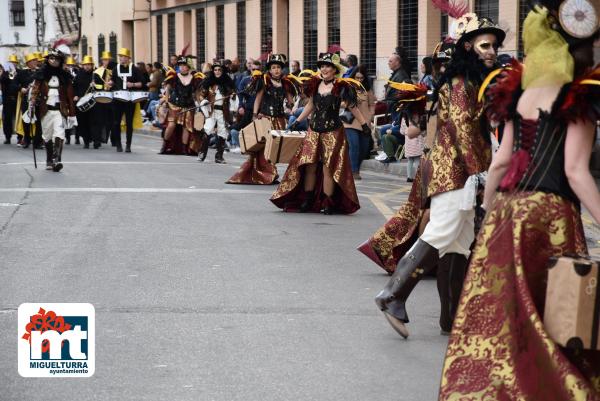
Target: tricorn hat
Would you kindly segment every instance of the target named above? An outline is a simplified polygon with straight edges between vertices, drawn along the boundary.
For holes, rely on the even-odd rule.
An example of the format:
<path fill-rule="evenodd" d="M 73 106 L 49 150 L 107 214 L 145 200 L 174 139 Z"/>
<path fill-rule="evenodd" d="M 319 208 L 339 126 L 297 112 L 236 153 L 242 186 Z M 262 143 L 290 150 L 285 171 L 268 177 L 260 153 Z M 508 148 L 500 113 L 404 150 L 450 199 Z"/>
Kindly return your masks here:
<path fill-rule="evenodd" d="M 342 75 L 345 71 L 345 67 L 341 64 L 341 60 L 339 55 L 334 53 L 320 53 L 319 56 L 319 60 L 317 61 L 317 65 L 319 68 L 323 65 L 329 65 L 333 66 L 336 70 L 338 75 Z"/>
<path fill-rule="evenodd" d="M 432 54 L 432 62 L 440 62 L 449 61 L 451 58 L 455 47 L 454 43 L 451 39 L 447 39 L 437 44 Z"/>
<path fill-rule="evenodd" d="M 287 63 L 287 58 L 285 54 L 270 54 L 266 65 L 267 69 L 269 69 L 271 65 L 276 64 L 280 65 L 283 69 Z"/>
<path fill-rule="evenodd" d="M 492 34 L 496 36 L 499 45 L 501 45 L 506 37 L 506 32 L 502 29 L 490 19 L 485 17 L 479 17 L 473 13 L 469 13 L 462 16 L 462 17 L 455 21 L 455 33 L 458 45 L 479 35 L 486 34 Z"/>

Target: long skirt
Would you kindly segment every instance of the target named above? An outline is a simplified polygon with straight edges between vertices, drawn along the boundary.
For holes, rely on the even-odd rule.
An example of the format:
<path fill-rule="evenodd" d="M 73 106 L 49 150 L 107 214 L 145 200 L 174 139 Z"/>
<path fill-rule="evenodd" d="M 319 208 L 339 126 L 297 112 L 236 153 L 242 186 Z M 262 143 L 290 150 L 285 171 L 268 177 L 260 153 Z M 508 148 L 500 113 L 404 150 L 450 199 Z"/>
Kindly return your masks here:
<path fill-rule="evenodd" d="M 275 165 L 271 163 L 266 159 L 262 150 L 248 153 L 248 159 L 244 162 L 240 168 L 226 183 L 229 184 L 242 184 L 265 185 L 271 185 L 277 183 L 278 175 L 277 169 Z M 282 130 L 286 128 L 286 122 L 285 117 L 273 117 L 275 118 L 270 118 L 272 129 L 277 130 Z"/>
<path fill-rule="evenodd" d="M 325 197 L 323 193 L 323 180 L 322 165 L 327 166 L 332 173 L 336 187 L 332 197 L 334 209 L 338 212 L 344 214 L 350 214 L 356 212 L 360 207 L 352 174 L 348 151 L 348 146 L 343 126 L 335 131 L 320 133 L 309 130 L 302 144 L 293 157 L 279 186 L 271 198 L 274 204 L 285 211 L 297 211 L 305 198 L 304 183 L 305 167 L 310 164 L 318 164 L 316 184 L 314 191 L 314 201 L 312 207 L 312 212 L 319 212 L 325 205 Z"/>
<path fill-rule="evenodd" d="M 587 250 L 580 215 L 575 205 L 557 195 L 539 192 L 519 192 L 512 194 L 499 194 L 494 208 L 490 211 L 480 232 L 466 279 L 445 358 L 439 400 L 521 400 L 525 401 L 578 400 L 600 400 L 600 351 L 575 351 L 562 348 L 550 339 L 543 326 L 544 307 L 549 259 L 569 253 L 586 254 Z"/>
<path fill-rule="evenodd" d="M 176 127 L 171 137 L 165 140 L 165 154 L 175 154 L 179 155 L 183 154 L 188 155 L 197 155 L 201 144 L 201 137 L 199 132 L 194 129 L 194 111 L 189 111 L 182 113 L 183 108 L 169 104 L 169 110 L 167 119 L 168 123 L 175 123 Z"/>
<path fill-rule="evenodd" d="M 391 218 L 369 238 L 366 242 L 359 246 L 358 250 L 390 274 L 394 272 L 399 261 L 418 239 L 419 233 L 419 226 L 424 214 L 425 210 L 421 209 L 422 189 L 421 169 L 419 166 L 407 200 Z"/>

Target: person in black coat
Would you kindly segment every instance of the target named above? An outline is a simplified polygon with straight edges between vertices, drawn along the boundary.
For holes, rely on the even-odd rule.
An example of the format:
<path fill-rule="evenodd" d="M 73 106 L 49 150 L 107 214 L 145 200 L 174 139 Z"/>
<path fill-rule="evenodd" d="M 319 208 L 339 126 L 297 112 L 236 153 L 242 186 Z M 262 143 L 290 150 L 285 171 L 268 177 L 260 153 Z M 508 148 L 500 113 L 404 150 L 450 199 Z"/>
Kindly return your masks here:
<path fill-rule="evenodd" d="M 81 64 L 82 68 L 78 70 L 77 74 L 74 79 L 74 102 L 76 103 L 89 92 L 90 92 L 93 85 L 93 74 L 94 62 L 92 56 L 85 56 Z M 78 124 L 76 128 L 77 132 L 77 136 L 83 138 L 85 149 L 89 149 L 89 145 L 91 140 L 91 127 L 92 109 L 84 112 L 78 109 L 76 111 L 76 115 Z"/>

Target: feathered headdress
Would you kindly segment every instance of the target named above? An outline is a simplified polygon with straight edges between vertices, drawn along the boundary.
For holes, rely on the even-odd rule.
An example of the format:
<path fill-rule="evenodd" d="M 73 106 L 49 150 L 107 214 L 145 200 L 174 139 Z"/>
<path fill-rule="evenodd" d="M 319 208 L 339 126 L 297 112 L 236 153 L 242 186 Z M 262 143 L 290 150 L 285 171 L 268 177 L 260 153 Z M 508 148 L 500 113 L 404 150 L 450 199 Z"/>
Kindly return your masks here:
<path fill-rule="evenodd" d="M 63 38 L 56 41 L 48 51 L 48 56 L 52 56 L 64 59 L 67 56 L 71 54 L 69 46 L 71 41 Z"/>
<path fill-rule="evenodd" d="M 417 84 L 401 83 L 388 81 L 389 86 L 394 89 L 395 89 L 394 98 L 398 110 L 410 110 L 410 114 L 417 114 L 421 115 L 425 114 L 428 88 L 425 84 Z"/>

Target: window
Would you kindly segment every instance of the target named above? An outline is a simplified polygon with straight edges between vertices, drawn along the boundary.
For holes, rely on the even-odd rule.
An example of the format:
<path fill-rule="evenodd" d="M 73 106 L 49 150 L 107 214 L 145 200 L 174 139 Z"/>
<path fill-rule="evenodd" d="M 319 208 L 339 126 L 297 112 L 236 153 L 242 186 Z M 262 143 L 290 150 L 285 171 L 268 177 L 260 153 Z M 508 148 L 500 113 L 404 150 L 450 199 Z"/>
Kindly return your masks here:
<path fill-rule="evenodd" d="M 102 56 L 102 52 L 105 51 L 105 38 L 103 34 L 99 34 L 98 37 L 97 41 L 98 51 L 98 60 L 101 60 Z"/>
<path fill-rule="evenodd" d="M 317 51 L 318 41 L 317 11 L 317 0 L 304 0 L 304 16 L 303 14 L 304 21 L 304 68 L 308 68 L 312 69 L 315 68 L 318 56 L 318 49 Z"/>
<path fill-rule="evenodd" d="M 328 40 L 328 46 L 340 46 L 340 0 L 328 0 L 327 9 L 327 18 Z"/>
<path fill-rule="evenodd" d="M 201 69 L 201 64 L 206 62 L 206 53 L 205 49 L 206 45 L 205 34 L 205 8 L 196 9 L 196 41 L 197 47 L 196 52 L 198 63 L 198 68 Z"/>
<path fill-rule="evenodd" d="M 499 9 L 498 0 L 477 0 L 475 3 L 475 13 L 480 17 L 486 17 L 492 20 L 496 23 L 498 23 L 499 13 Z"/>
<path fill-rule="evenodd" d="M 445 40 L 448 35 L 449 27 L 448 28 L 449 22 L 449 18 L 447 13 L 441 13 L 440 21 L 441 31 L 441 41 Z"/>
<path fill-rule="evenodd" d="M 398 46 L 402 48 L 406 57 L 408 58 L 408 63 L 403 64 L 406 71 L 410 74 L 413 72 L 418 73 L 414 67 L 417 65 L 418 30 L 418 0 L 399 0 L 399 18 L 398 35 L 399 41 Z"/>
<path fill-rule="evenodd" d="M 376 76 L 376 9 L 376 0 L 360 0 L 360 7 L 361 19 L 360 28 L 360 39 L 361 59 L 361 63 L 366 66 L 369 76 Z"/>
<path fill-rule="evenodd" d="M 82 57 L 88 55 L 88 50 L 87 45 L 88 47 L 88 41 L 86 36 L 84 34 L 81 38 L 81 53 Z"/>
<path fill-rule="evenodd" d="M 10 26 L 25 26 L 25 15 L 24 0 L 12 0 L 10 4 Z"/>
<path fill-rule="evenodd" d="M 519 42 L 518 57 L 522 60 L 524 56 L 523 34 L 523 28 L 524 22 L 530 10 L 529 3 L 527 0 L 520 0 L 519 11 Z"/>
<path fill-rule="evenodd" d="M 238 58 L 242 63 L 246 58 L 246 6 L 245 2 L 239 2 L 236 4 L 237 16 L 237 54 Z"/>
<path fill-rule="evenodd" d="M 111 54 L 114 58 L 117 52 L 117 35 L 113 32 L 112 31 L 109 35 L 109 49 L 111 53 Z"/>
<path fill-rule="evenodd" d="M 168 28 L 167 26 L 168 34 L 168 56 L 174 55 L 176 54 L 175 31 L 175 14 L 173 13 L 169 13 L 167 22 Z"/>
<path fill-rule="evenodd" d="M 156 16 L 157 38 L 157 60 L 162 63 L 163 61 L 163 32 L 162 15 L 158 15 Z"/>
<path fill-rule="evenodd" d="M 260 4 L 261 20 L 261 56 L 265 58 L 267 54 L 272 53 L 272 0 L 261 0 Z"/>
<path fill-rule="evenodd" d="M 216 7 L 216 10 L 217 38 L 217 59 L 222 60 L 225 58 L 224 53 L 224 6 L 220 5 Z"/>

